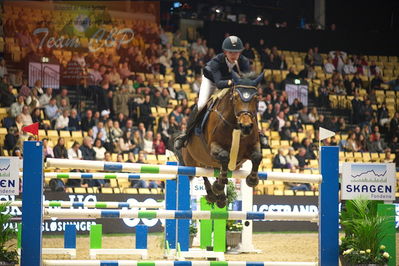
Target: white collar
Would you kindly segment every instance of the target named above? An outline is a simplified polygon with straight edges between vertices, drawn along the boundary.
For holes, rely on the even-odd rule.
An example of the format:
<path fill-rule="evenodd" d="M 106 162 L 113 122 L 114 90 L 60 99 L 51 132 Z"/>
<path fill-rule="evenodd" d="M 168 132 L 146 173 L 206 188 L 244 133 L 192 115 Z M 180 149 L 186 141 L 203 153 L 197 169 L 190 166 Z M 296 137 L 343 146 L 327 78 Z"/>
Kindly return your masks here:
<path fill-rule="evenodd" d="M 236 62 L 232 63 L 226 58 L 228 57 L 225 58 L 226 62 L 226 63 L 229 69 L 229 72 L 231 72 L 233 68 L 236 64 Z"/>

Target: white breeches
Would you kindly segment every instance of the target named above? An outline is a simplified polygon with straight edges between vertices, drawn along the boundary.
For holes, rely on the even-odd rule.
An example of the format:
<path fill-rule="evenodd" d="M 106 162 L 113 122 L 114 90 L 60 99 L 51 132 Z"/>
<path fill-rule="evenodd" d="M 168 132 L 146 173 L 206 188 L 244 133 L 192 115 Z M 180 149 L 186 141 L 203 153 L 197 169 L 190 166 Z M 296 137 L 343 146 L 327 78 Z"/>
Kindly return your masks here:
<path fill-rule="evenodd" d="M 202 80 L 199 93 L 198 104 L 198 112 L 202 110 L 206 105 L 210 96 L 212 95 L 215 90 L 216 87 L 215 87 L 214 83 L 203 75 L 202 76 Z"/>

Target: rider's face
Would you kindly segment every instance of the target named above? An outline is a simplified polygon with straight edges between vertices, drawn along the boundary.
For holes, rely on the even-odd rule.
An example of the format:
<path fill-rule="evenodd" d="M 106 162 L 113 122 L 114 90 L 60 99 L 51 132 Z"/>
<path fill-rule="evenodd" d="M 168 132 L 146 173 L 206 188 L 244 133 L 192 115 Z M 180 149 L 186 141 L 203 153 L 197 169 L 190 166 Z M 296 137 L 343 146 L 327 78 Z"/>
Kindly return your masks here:
<path fill-rule="evenodd" d="M 225 54 L 228 60 L 232 63 L 233 63 L 238 60 L 239 56 L 240 56 L 241 52 L 234 52 L 224 51 Z"/>

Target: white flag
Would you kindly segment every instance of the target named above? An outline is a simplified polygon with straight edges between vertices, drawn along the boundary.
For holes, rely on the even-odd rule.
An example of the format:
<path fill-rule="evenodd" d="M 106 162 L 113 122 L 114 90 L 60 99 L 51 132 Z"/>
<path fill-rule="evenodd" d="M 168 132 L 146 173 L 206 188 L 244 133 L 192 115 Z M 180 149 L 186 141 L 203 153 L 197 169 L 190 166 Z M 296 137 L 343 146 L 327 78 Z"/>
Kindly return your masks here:
<path fill-rule="evenodd" d="M 328 130 L 324 128 L 320 127 L 319 130 L 319 140 L 321 141 L 330 137 L 335 136 L 335 132 Z"/>

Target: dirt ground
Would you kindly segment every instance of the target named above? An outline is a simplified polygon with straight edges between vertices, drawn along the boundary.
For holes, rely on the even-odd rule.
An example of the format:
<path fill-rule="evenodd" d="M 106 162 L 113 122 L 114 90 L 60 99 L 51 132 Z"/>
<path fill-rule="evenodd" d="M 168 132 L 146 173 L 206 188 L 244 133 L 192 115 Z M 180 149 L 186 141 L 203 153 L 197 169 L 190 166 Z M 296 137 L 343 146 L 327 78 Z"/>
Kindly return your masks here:
<path fill-rule="evenodd" d="M 318 233 L 263 233 L 261 234 L 254 234 L 253 242 L 256 249 L 262 250 L 260 254 L 250 254 L 226 255 L 226 260 L 235 261 L 317 261 L 318 257 Z M 103 248 L 133 248 L 135 240 L 133 236 L 104 236 L 103 243 Z M 149 253 L 149 260 L 163 260 L 163 252 L 162 245 L 163 237 L 159 234 L 154 235 L 150 234 L 148 239 Z M 78 236 L 77 241 L 77 259 L 89 259 L 89 238 L 85 236 Z M 43 247 L 63 247 L 63 237 L 43 238 Z M 128 255 L 122 255 L 116 256 L 102 255 L 98 259 L 119 259 L 138 260 L 140 256 Z M 69 259 L 66 256 L 52 255 L 43 255 L 43 259 Z M 399 241 L 397 236 L 397 261 L 399 261 Z"/>

